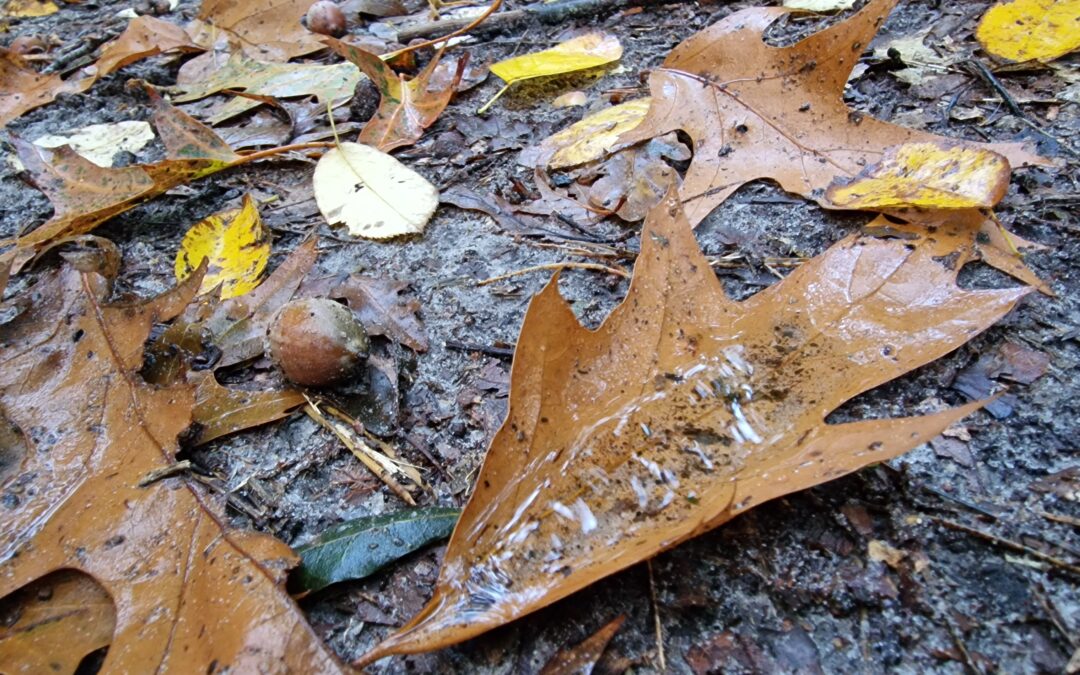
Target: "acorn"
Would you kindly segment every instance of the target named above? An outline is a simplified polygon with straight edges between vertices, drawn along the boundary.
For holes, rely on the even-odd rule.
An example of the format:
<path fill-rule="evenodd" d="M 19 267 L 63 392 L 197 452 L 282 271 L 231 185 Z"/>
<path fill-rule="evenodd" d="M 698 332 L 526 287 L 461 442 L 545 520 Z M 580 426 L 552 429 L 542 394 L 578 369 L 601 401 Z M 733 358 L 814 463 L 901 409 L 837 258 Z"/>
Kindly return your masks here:
<path fill-rule="evenodd" d="M 306 15 L 307 28 L 312 32 L 337 38 L 345 34 L 346 28 L 346 19 L 344 14 L 337 4 L 329 0 L 319 0 L 310 6 Z"/>
<path fill-rule="evenodd" d="M 368 355 L 369 345 L 367 334 L 348 308 L 337 302 L 324 298 L 304 298 L 291 301 L 281 308 L 271 324 L 268 336 L 268 350 L 274 363 L 280 368 L 287 379 L 299 385 L 313 387 L 329 386 L 339 383 L 353 373 Z"/>

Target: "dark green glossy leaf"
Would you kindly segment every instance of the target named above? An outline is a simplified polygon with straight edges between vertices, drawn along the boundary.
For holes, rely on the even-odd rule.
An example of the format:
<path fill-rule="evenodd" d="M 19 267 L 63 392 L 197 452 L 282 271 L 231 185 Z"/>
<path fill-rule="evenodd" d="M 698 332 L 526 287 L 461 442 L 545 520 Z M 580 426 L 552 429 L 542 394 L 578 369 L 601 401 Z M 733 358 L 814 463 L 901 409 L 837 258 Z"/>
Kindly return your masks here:
<path fill-rule="evenodd" d="M 364 578 L 390 563 L 432 542 L 449 536 L 460 514 L 459 509 L 432 507 L 414 509 L 349 521 L 331 528 L 308 543 L 295 549 L 303 561 L 296 572 L 296 582 L 304 590 L 319 590 L 335 582 Z"/>

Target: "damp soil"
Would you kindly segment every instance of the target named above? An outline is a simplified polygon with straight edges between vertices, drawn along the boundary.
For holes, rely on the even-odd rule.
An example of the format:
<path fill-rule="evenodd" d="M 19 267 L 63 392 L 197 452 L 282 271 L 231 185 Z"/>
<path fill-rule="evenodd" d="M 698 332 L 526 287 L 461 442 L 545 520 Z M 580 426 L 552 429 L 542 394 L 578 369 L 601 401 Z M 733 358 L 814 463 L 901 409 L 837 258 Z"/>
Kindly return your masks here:
<path fill-rule="evenodd" d="M 1046 247 L 1025 257 L 1058 296 L 1029 295 L 1013 313 L 964 348 L 844 405 L 830 421 L 922 413 L 968 400 L 963 384 L 995 391 L 1008 384 L 1007 405 L 975 413 L 947 436 L 887 463 L 762 506 L 651 561 L 626 570 L 544 610 L 454 648 L 379 662 L 370 672 L 536 673 L 557 650 L 579 642 L 620 613 L 628 617 L 595 672 L 608 672 L 676 672 L 1061 672 L 1080 643 L 1079 578 L 1053 561 L 1080 561 L 1080 461 L 1077 457 L 1077 422 L 1080 417 L 1080 252 L 1076 148 L 1080 148 L 1080 105 L 1054 98 L 1069 85 L 1063 74 L 1043 67 L 999 74 L 1028 119 L 1013 116 L 987 84 L 959 67 L 923 84 L 907 85 L 866 53 L 867 72 L 848 86 L 847 101 L 865 114 L 957 138 L 1002 141 L 1028 138 L 1062 162 L 1061 168 L 1018 171 L 997 214 L 1011 230 Z M 431 347 L 420 355 L 376 337 L 375 348 L 398 368 L 398 400 L 381 406 L 382 435 L 423 472 L 432 490 L 417 496 L 422 505 L 464 506 L 488 443 L 505 413 L 508 357 L 530 297 L 549 280 L 543 271 L 480 287 L 476 281 L 536 265 L 580 259 L 573 244 L 506 231 L 486 216 L 443 204 L 423 235 L 384 243 L 354 240 L 324 224 L 310 196 L 311 161 L 278 160 L 239 168 L 175 190 L 97 228 L 125 252 L 117 296 L 154 294 L 172 285 L 172 259 L 187 226 L 252 194 L 265 201 L 264 218 L 275 233 L 273 266 L 311 232 L 322 234 L 319 273 L 360 272 L 409 282 L 408 297 L 418 300 Z M 581 88 L 598 109 L 610 96 L 643 94 L 643 75 L 686 36 L 751 3 L 680 3 L 631 9 L 632 3 L 556 25 L 523 24 L 466 44 L 474 62 L 487 62 L 551 45 L 585 28 L 614 32 L 626 49 L 619 69 L 525 88 L 502 98 L 481 123 L 473 111 L 499 88 L 494 78 L 459 96 L 419 143 L 396 154 L 442 189 L 456 186 L 513 200 L 532 189 L 533 175 L 514 161 L 520 148 L 583 116 L 582 108 L 557 109 L 549 103 L 560 93 Z M 182 453 L 226 486 L 231 524 L 270 533 L 295 546 L 341 520 L 406 508 L 325 431 L 301 415 Z M 869 220 L 867 215 L 829 213 L 764 181 L 747 185 L 718 208 L 696 232 L 707 255 L 740 254 L 740 264 L 716 268 L 728 293 L 742 299 L 777 281 L 787 270 L 774 261 L 814 255 Z M 443 548 L 433 546 L 364 581 L 339 584 L 300 601 L 317 631 L 344 660 L 354 659 L 419 610 L 431 593 Z M 145 99 L 126 83 L 131 77 L 170 86 L 181 60 L 158 56 L 106 77 L 84 95 L 68 96 L 21 117 L 4 132 L 31 138 L 97 123 L 150 118 Z M 871 47 L 926 29 L 928 45 L 967 48 L 987 1 L 902 0 Z M 83 2 L 41 19 L 13 21 L 0 43 L 31 33 L 53 34 L 65 45 L 118 33 L 126 22 L 111 17 L 124 4 Z M 589 271 L 567 270 L 559 288 L 585 325 L 597 325 L 626 292 L 626 281 Z M 5 162 L 0 170 L 0 236 L 27 230 L 50 216 L 48 202 Z M 1007 344 L 1049 356 L 1048 371 L 1030 385 L 1017 384 L 978 367 L 979 356 L 1008 352 Z M 620 264 L 631 265 L 640 224 L 576 223 L 582 238 L 622 237 Z M 975 263 L 962 271 L 963 284 L 975 288 L 1015 283 Z M 788 20 L 770 38 L 782 43 L 819 27 L 827 20 Z M 362 85 L 348 113 L 361 122 L 373 107 L 375 92 Z M 237 381 L 265 375 L 265 362 L 225 376 Z M 184 1 L 164 19 L 183 23 L 197 8 Z M 161 151 L 151 146 L 127 161 L 150 161 Z M 948 522 L 991 534 L 998 541 L 948 526 Z M 11 293 L 31 282 L 32 273 L 12 282 Z M 1059 61 L 1075 75 L 1080 58 Z"/>

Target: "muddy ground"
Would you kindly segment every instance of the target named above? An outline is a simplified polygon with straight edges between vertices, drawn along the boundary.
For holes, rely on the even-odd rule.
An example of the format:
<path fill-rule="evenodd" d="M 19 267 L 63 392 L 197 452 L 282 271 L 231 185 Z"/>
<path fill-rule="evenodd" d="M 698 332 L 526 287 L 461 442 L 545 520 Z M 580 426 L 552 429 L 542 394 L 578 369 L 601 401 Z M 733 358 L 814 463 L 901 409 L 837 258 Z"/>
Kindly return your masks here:
<path fill-rule="evenodd" d="M 982 140 L 1030 139 L 1066 163 L 1061 169 L 1017 171 L 998 215 L 1015 233 L 1048 246 L 1026 258 L 1059 296 L 1030 295 L 1001 323 L 953 354 L 844 405 L 835 420 L 924 412 L 968 400 L 957 386 L 991 387 L 976 360 L 1014 345 L 1050 356 L 1050 368 L 1030 386 L 1011 384 L 1008 405 L 969 416 L 957 432 L 881 466 L 767 504 L 652 561 L 655 604 L 647 565 L 638 565 L 555 605 L 454 649 L 380 662 L 371 672 L 535 673 L 556 650 L 581 641 L 620 612 L 628 616 L 597 672 L 657 672 L 661 666 L 653 612 L 658 612 L 666 668 L 672 672 L 1061 672 L 1080 643 L 1078 577 L 1052 561 L 1008 548 L 1005 539 L 1061 561 L 1080 562 L 1080 534 L 1074 524 L 1047 519 L 1041 512 L 1079 518 L 1080 472 L 1076 436 L 1080 403 L 1077 206 L 1080 202 L 1074 148 L 1080 148 L 1079 105 L 1054 99 L 1069 83 L 1047 68 L 999 75 L 1030 121 L 1019 121 L 984 82 L 958 68 L 933 85 L 909 86 L 878 65 L 850 85 L 848 103 L 870 115 L 954 137 Z M 237 202 L 246 191 L 277 200 L 262 210 L 275 235 L 275 265 L 311 230 L 323 233 L 320 272 L 363 272 L 410 282 L 409 296 L 418 299 L 432 348 L 421 355 L 381 340 L 376 346 L 400 365 L 400 414 L 382 430 L 433 486 L 420 503 L 463 506 L 485 449 L 505 410 L 506 347 L 514 342 L 529 299 L 548 279 L 543 272 L 479 288 L 475 281 L 533 265 L 583 259 L 542 239 L 506 232 L 485 216 L 442 205 L 424 235 L 388 243 L 354 241 L 325 225 L 310 198 L 311 162 L 275 161 L 216 175 L 133 210 L 97 230 L 122 246 L 126 261 L 116 293 L 148 295 L 172 285 L 172 260 L 186 227 Z M 459 96 L 419 144 L 397 155 L 437 184 L 514 197 L 514 180 L 531 187 L 532 174 L 515 163 L 516 150 L 583 116 L 580 108 L 556 109 L 549 104 L 556 94 L 582 87 L 594 107 L 604 106 L 604 92 L 640 88 L 643 74 L 689 34 L 752 2 L 647 6 L 641 13 L 613 11 L 557 25 L 526 24 L 481 37 L 467 48 L 480 63 L 551 45 L 583 26 L 616 33 L 626 50 L 621 67 L 598 78 L 563 81 L 506 96 L 480 125 L 473 111 L 499 88 L 494 78 Z M 233 496 L 227 513 L 235 525 L 269 532 L 295 546 L 341 520 L 405 507 L 311 419 L 295 416 L 286 422 L 235 436 L 183 455 L 221 479 Z M 717 270 L 730 294 L 743 298 L 778 280 L 765 264 L 768 259 L 815 255 L 870 218 L 859 214 L 834 215 L 763 182 L 745 186 L 709 217 L 696 234 L 707 255 L 740 252 L 744 264 Z M 422 607 L 437 575 L 441 547 L 413 555 L 367 581 L 337 585 L 301 602 L 317 630 L 343 659 L 355 658 Z M 78 94 L 20 117 L 6 131 L 30 138 L 96 123 L 149 118 L 144 99 L 124 86 L 130 77 L 171 85 L 181 60 L 163 56 L 124 69 Z M 902 0 L 875 44 L 930 28 L 927 45 L 972 44 L 972 29 L 989 2 Z M 108 18 L 124 4 L 82 2 L 44 19 L 13 21 L 0 43 L 29 33 L 55 33 L 66 43 L 124 28 L 124 20 Z M 585 324 L 597 324 L 625 293 L 625 280 L 572 269 L 564 274 L 561 289 Z M 0 176 L 0 234 L 6 236 L 46 220 L 49 203 L 5 163 Z M 1015 283 L 978 263 L 963 270 L 963 284 L 977 288 Z M 821 22 L 799 20 L 774 31 L 779 42 L 810 31 Z M 350 111 L 359 122 L 373 108 L 373 91 L 362 86 Z M 588 237 L 618 236 L 624 225 L 584 224 Z M 163 18 L 180 23 L 194 16 L 196 5 L 187 1 Z M 236 380 L 272 377 L 263 364 L 229 376 Z M 944 108 L 956 94 L 967 119 L 948 118 Z M 901 553 L 885 563 L 870 556 L 882 544 Z M 942 524 L 954 522 L 999 538 L 998 542 Z M 146 161 L 161 155 L 152 145 L 130 161 Z M 493 348 L 488 353 L 460 349 L 461 344 Z M 621 248 L 637 250 L 633 233 Z M 1075 55 L 1059 62 L 1077 68 Z"/>

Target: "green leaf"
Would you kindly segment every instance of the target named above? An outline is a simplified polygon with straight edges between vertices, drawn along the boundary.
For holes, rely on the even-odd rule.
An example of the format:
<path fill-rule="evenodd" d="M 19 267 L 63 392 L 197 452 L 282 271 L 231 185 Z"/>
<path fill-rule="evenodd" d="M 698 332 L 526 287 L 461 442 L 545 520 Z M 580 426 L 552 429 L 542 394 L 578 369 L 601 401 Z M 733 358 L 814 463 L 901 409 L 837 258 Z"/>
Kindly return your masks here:
<path fill-rule="evenodd" d="M 449 536 L 460 514 L 459 509 L 431 507 L 403 511 L 349 521 L 331 528 L 307 544 L 295 548 L 303 561 L 295 574 L 298 585 L 305 590 L 319 590 L 335 582 L 365 578 L 384 566 L 432 542 Z"/>

